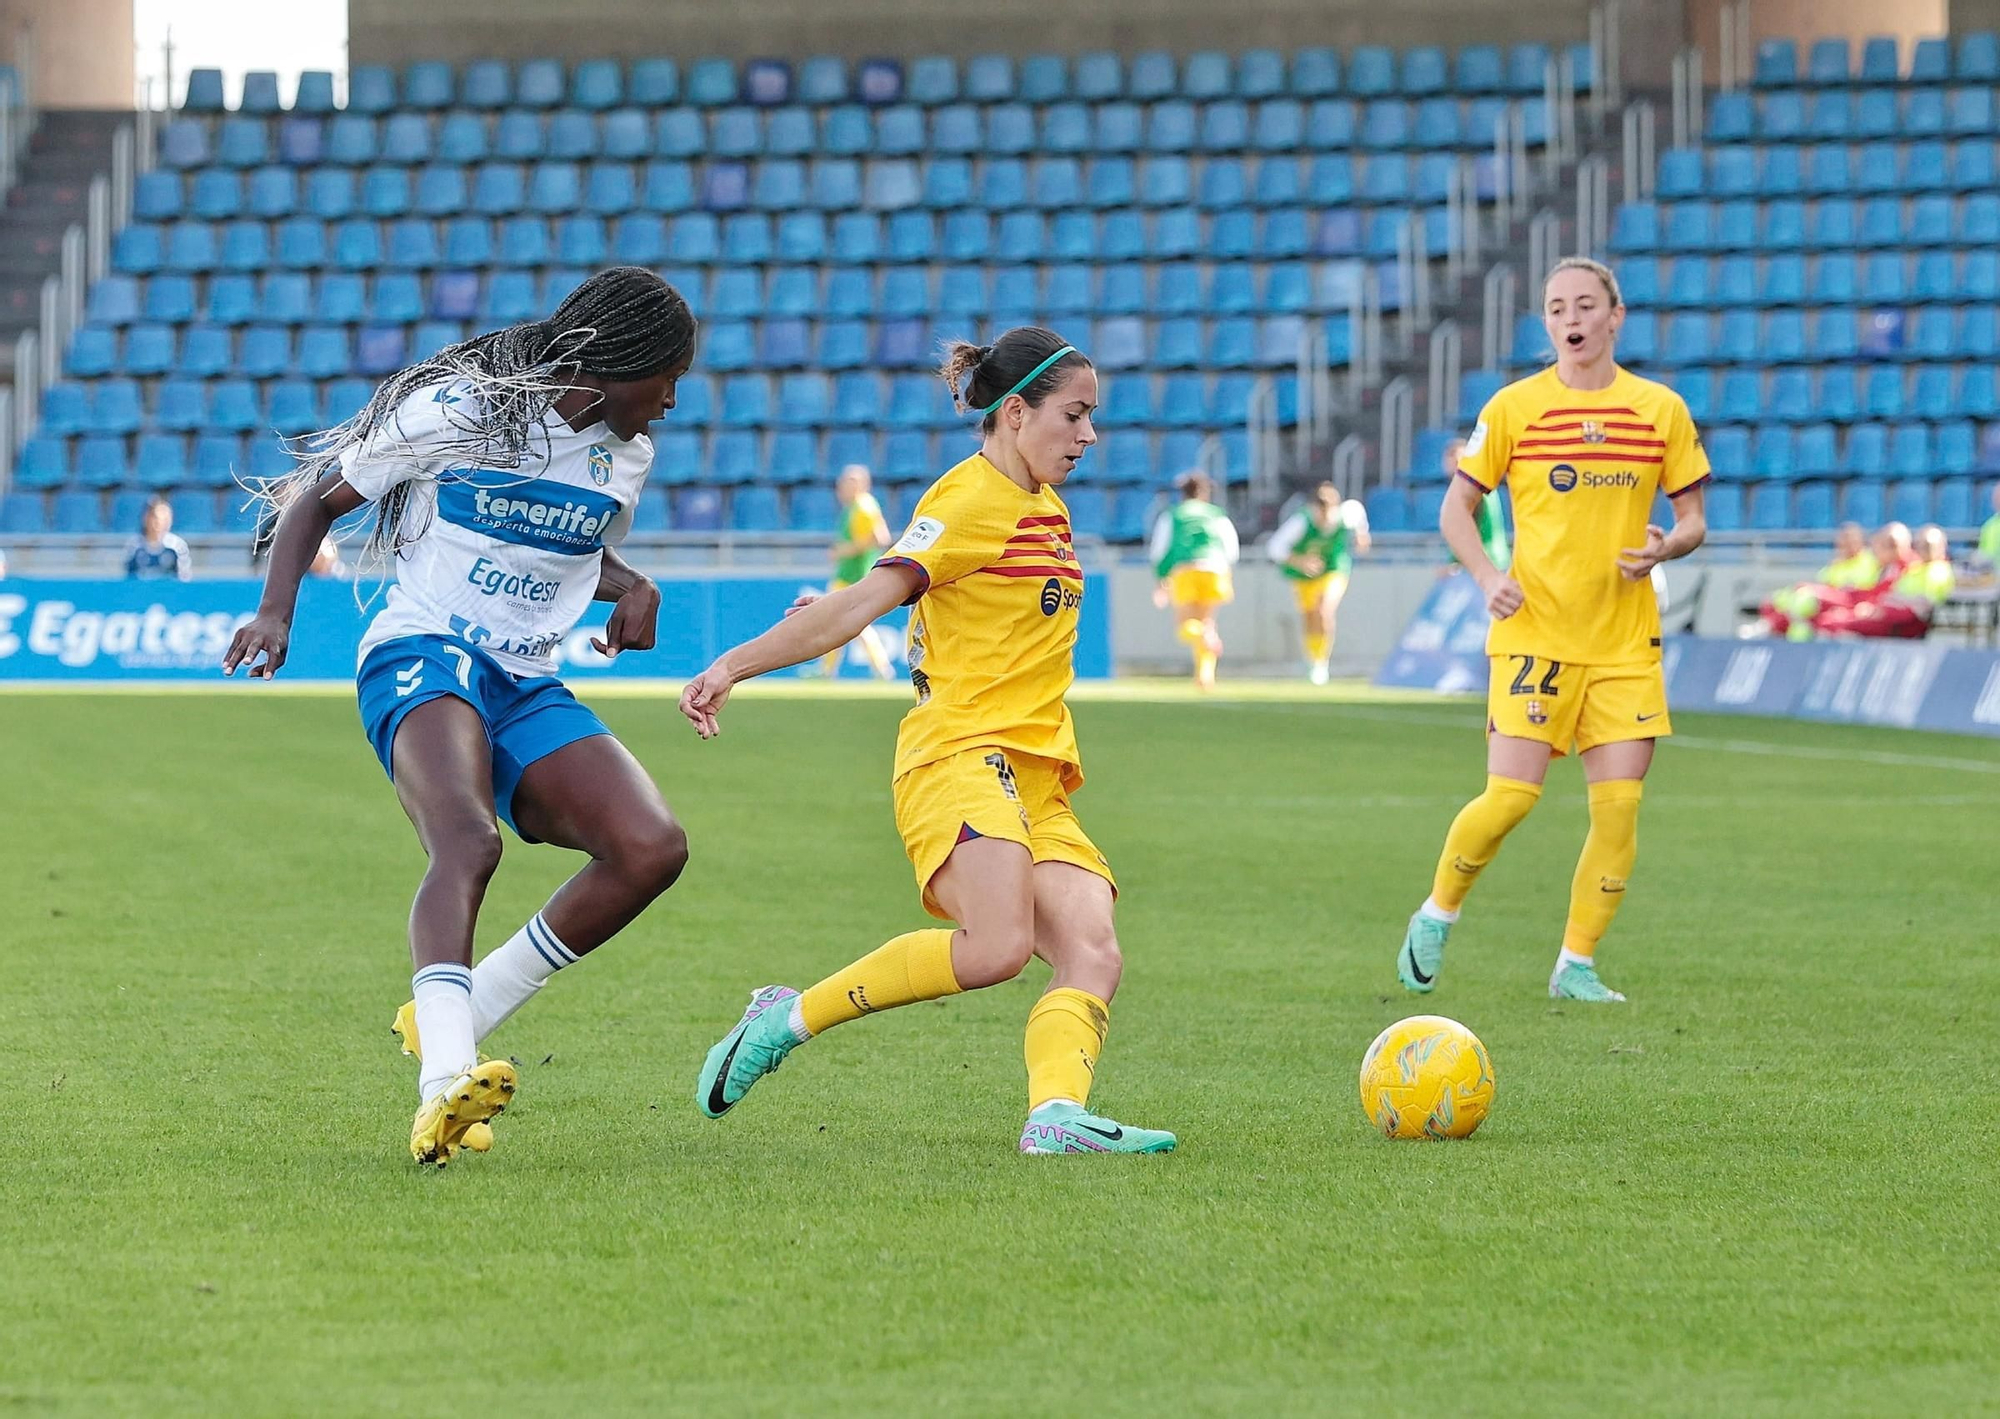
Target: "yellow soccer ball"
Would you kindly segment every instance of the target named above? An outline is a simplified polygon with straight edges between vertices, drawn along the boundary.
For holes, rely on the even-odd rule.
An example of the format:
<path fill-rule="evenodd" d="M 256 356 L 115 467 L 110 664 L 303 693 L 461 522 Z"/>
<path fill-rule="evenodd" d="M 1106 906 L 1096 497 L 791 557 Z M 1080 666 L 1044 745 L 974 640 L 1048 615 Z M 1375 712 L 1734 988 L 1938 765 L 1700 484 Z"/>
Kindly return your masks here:
<path fill-rule="evenodd" d="M 1478 1038 L 1461 1023 L 1442 1016 L 1419 1015 L 1392 1024 L 1378 1035 L 1362 1060 L 1359 1081 L 1362 1106 L 1371 1123 L 1390 1139 L 1463 1138 L 1471 1134 L 1488 1115 L 1497 1084 L 1488 1052 Z"/>

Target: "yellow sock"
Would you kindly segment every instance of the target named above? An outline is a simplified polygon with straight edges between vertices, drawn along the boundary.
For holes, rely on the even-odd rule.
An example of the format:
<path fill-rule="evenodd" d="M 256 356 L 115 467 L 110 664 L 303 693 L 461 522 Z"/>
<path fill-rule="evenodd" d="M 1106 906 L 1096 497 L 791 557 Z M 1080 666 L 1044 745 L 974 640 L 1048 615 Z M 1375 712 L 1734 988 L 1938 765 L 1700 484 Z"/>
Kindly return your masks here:
<path fill-rule="evenodd" d="M 962 990 L 952 970 L 951 955 L 954 932 L 948 929 L 925 929 L 898 936 L 873 952 L 806 990 L 801 999 L 802 1018 L 812 1034 L 873 1012 L 958 993 Z"/>
<path fill-rule="evenodd" d="M 1068 1099 L 1080 1105 L 1087 1102 L 1108 1026 L 1108 1002 L 1075 988 L 1057 988 L 1044 993 L 1031 1010 L 1026 1027 L 1024 1049 L 1028 1072 L 1030 1112 L 1055 1099 Z"/>
<path fill-rule="evenodd" d="M 1195 676 L 1201 684 L 1211 684 L 1214 680 L 1218 658 L 1213 651 L 1203 645 L 1195 648 L 1194 653 Z"/>
<path fill-rule="evenodd" d="M 1588 785 L 1590 826 L 1573 881 L 1569 914 L 1562 949 L 1580 956 L 1591 957 L 1620 906 L 1637 853 L 1636 826 L 1643 786 L 1640 780 L 1611 780 Z"/>
<path fill-rule="evenodd" d="M 1507 836 L 1531 810 L 1541 794 L 1541 785 L 1489 774 L 1486 791 L 1465 806 L 1451 824 L 1434 878 L 1432 900 L 1446 911 L 1457 911 L 1476 879 Z"/>
<path fill-rule="evenodd" d="M 1176 633 L 1181 640 L 1191 645 L 1197 645 L 1203 642 L 1206 634 L 1204 626 L 1200 620 L 1191 618 L 1182 621 L 1178 624 Z"/>
<path fill-rule="evenodd" d="M 1330 654 L 1331 640 L 1326 634 L 1315 632 L 1307 632 L 1304 637 L 1307 658 L 1315 665 L 1325 663 Z"/>

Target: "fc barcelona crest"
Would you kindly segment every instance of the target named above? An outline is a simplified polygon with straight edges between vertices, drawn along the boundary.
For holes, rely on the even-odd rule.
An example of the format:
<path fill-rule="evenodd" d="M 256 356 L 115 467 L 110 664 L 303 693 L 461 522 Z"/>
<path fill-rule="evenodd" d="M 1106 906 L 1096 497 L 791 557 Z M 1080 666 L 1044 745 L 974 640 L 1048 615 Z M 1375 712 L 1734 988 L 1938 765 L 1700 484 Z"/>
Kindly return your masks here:
<path fill-rule="evenodd" d="M 588 469 L 593 482 L 599 486 L 606 486 L 611 481 L 613 466 L 613 458 L 608 448 L 601 444 L 592 444 L 588 451 Z"/>
<path fill-rule="evenodd" d="M 1541 726 L 1547 724 L 1548 718 L 1543 702 L 1538 699 L 1529 699 L 1525 707 L 1526 719 L 1533 725 Z"/>
<path fill-rule="evenodd" d="M 1581 440 L 1588 444 L 1602 444 L 1607 438 L 1603 422 L 1597 420 L 1585 419 L 1581 421 Z"/>

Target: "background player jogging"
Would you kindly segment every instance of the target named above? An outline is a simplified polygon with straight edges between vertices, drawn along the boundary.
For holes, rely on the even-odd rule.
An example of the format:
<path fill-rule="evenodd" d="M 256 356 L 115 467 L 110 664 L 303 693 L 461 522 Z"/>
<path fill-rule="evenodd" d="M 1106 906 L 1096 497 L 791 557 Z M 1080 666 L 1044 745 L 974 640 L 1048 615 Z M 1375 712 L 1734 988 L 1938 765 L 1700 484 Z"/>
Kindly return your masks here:
<path fill-rule="evenodd" d="M 1465 448 L 1439 522 L 1453 553 L 1480 585 L 1494 622 L 1489 633 L 1488 779 L 1485 791 L 1463 808 L 1449 828 L 1430 894 L 1409 922 L 1396 967 L 1406 989 L 1429 993 L 1440 978 L 1446 940 L 1474 881 L 1539 798 L 1550 758 L 1578 748 L 1588 786 L 1590 828 L 1573 878 L 1568 919 L 1549 985 L 1550 995 L 1594 1002 L 1624 1000 L 1599 979 L 1593 958 L 1625 892 L 1636 857 L 1638 804 L 1657 738 L 1670 734 L 1652 570 L 1663 561 L 1689 555 L 1706 537 L 1702 490 L 1710 467 L 1681 396 L 1616 364 L 1613 350 L 1625 313 L 1615 275 L 1597 261 L 1572 256 L 1558 263 L 1544 283 L 1542 315 L 1557 361 L 1547 370 L 1504 387 L 1488 402 Z M 1512 489 L 1516 540 L 1511 574 L 1492 565 L 1474 521 L 1478 504 L 1504 480 Z M 1669 532 L 1647 523 L 1657 492 L 1671 497 L 1676 518 Z"/>
<path fill-rule="evenodd" d="M 281 510 L 259 613 L 235 634 L 223 670 L 268 679 L 284 665 L 299 584 L 333 521 L 371 501 L 378 506 L 368 551 L 376 562 L 394 561 L 396 578 L 361 643 L 357 689 L 363 726 L 430 860 L 410 911 L 413 999 L 394 1019 L 406 1051 L 420 1054 L 419 1101 L 409 1145 L 418 1162 L 446 1165 L 461 1147 L 482 1150 L 517 1083 L 511 1063 L 477 1060 L 476 1045 L 562 969 L 618 932 L 676 880 L 687 858 L 685 835 L 641 765 L 556 678 L 553 652 L 594 600 L 615 602 L 600 652 L 652 646 L 660 594 L 608 547 L 623 537 L 654 456 L 646 426 L 674 406 L 675 386 L 694 360 L 696 322 L 678 291 L 646 269 L 621 266 L 586 279 L 548 319 L 483 335 L 389 378 L 354 419 L 310 441 L 298 471 L 271 492 Z M 496 815 L 528 842 L 543 841 L 587 853 L 591 858 L 522 929 L 471 968 L 475 918 L 503 850 Z"/>

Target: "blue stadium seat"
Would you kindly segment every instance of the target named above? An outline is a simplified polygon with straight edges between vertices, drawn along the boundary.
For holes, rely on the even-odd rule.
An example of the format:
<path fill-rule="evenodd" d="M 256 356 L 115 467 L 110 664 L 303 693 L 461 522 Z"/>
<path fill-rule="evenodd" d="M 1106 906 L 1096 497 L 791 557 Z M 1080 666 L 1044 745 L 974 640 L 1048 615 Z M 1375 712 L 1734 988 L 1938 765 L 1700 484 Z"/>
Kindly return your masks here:
<path fill-rule="evenodd" d="M 1015 97 L 1015 78 L 1013 62 L 1008 56 L 997 54 L 987 54 L 974 57 L 966 63 L 964 78 L 964 90 L 966 98 L 983 103 L 999 103 Z"/>
<path fill-rule="evenodd" d="M 287 118 L 278 124 L 277 151 L 278 161 L 295 168 L 308 168 L 321 162 L 325 145 L 325 126 L 320 118 Z"/>
<path fill-rule="evenodd" d="M 223 76 L 219 69 L 205 67 L 190 69 L 182 107 L 187 111 L 199 113 L 220 113 L 226 109 Z"/>
<path fill-rule="evenodd" d="M 514 102 L 522 107 L 534 109 L 551 109 L 561 104 L 565 95 L 566 81 L 561 61 L 551 59 L 535 59 L 523 62 L 517 75 Z"/>
<path fill-rule="evenodd" d="M 1754 487 L 1750 491 L 1747 525 L 1751 530 L 1770 531 L 1782 529 L 1791 525 L 1790 512 L 1791 489 L 1787 484 L 1773 482 Z"/>
<path fill-rule="evenodd" d="M 132 467 L 138 482 L 148 487 L 158 488 L 178 486 L 188 482 L 190 476 L 187 458 L 187 440 L 179 434 L 144 434 L 138 439 Z"/>
<path fill-rule="evenodd" d="M 1739 426 L 1730 425 L 1715 428 L 1706 439 L 1712 467 L 1717 480 L 1735 481 L 1748 478 L 1752 470 L 1750 436 L 1747 430 Z"/>
<path fill-rule="evenodd" d="M 1144 123 L 1141 110 L 1131 103 L 1107 103 L 1096 107 L 1093 114 L 1091 147 L 1100 153 L 1130 153 L 1141 147 Z"/>
<path fill-rule="evenodd" d="M 601 120 L 600 152 L 603 157 L 624 160 L 640 159 L 650 156 L 652 149 L 650 124 L 646 115 L 638 109 L 622 108 L 603 113 Z"/>
<path fill-rule="evenodd" d="M 1196 136 L 1196 116 L 1192 106 L 1179 100 L 1157 104 L 1150 110 L 1145 129 L 1144 146 L 1155 153 L 1182 154 L 1194 149 Z"/>
<path fill-rule="evenodd" d="M 1790 85 L 1798 81 L 1798 56 L 1796 43 L 1789 39 L 1767 39 L 1758 44 L 1755 56 L 1754 79 L 1757 85 L 1777 87 Z"/>
<path fill-rule="evenodd" d="M 58 534 L 98 534 L 109 530 L 104 521 L 101 499 L 96 492 L 69 491 L 56 494 L 50 510 L 49 530 Z M 122 444 L 114 449 L 106 447 L 101 464 L 94 456 L 89 459 L 94 477 L 85 478 L 94 487 L 114 486 L 128 480 Z M 91 449 L 79 455 L 80 471 L 88 453 L 93 456 L 98 450 Z"/>
<path fill-rule="evenodd" d="M 1755 479 L 1788 483 L 1794 475 L 1794 434 L 1790 426 L 1781 424 L 1765 424 L 1758 426 L 1753 437 L 1750 473 Z"/>
<path fill-rule="evenodd" d="M 1974 507 L 1973 483 L 1968 478 L 1949 478 L 1938 482 L 1935 487 L 1934 519 L 1947 528 L 1971 527 L 1977 520 Z"/>
<path fill-rule="evenodd" d="M 1798 429 L 1794 453 L 1795 475 L 1801 478 L 1817 478 L 1832 476 L 1838 469 L 1837 438 L 1833 424 L 1822 422 L 1802 426 Z"/>
<path fill-rule="evenodd" d="M 1913 525 L 1920 525 L 1931 520 L 1931 486 L 1929 482 L 1910 478 L 1892 485 L 1889 491 L 1889 517 Z"/>
<path fill-rule="evenodd" d="M 138 431 L 145 422 L 142 402 L 137 384 L 128 378 L 112 378 L 99 381 L 95 386 L 90 405 L 89 431 L 99 433 L 126 434 Z"/>
<path fill-rule="evenodd" d="M 38 492 L 59 486 L 70 478 L 69 442 L 61 438 L 41 436 L 28 439 L 20 451 L 14 474 L 14 487 Z"/>

